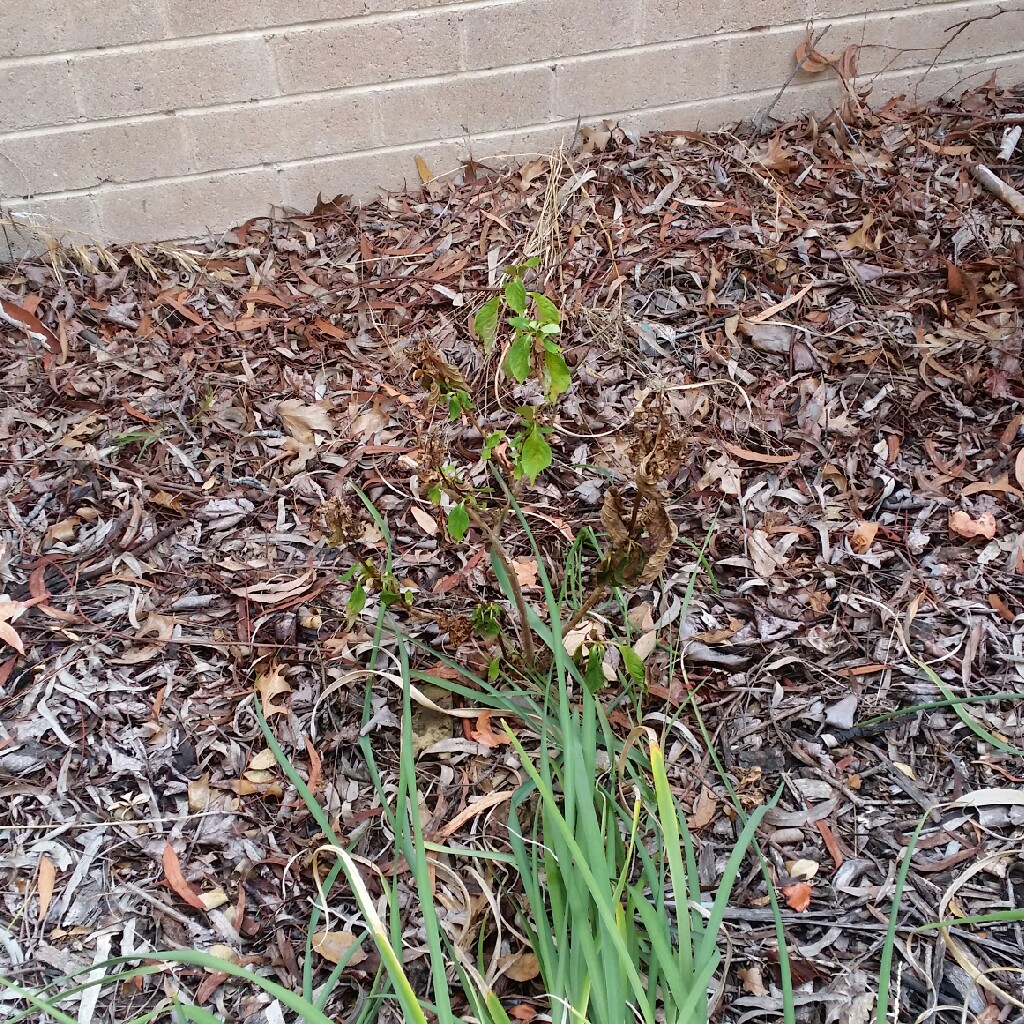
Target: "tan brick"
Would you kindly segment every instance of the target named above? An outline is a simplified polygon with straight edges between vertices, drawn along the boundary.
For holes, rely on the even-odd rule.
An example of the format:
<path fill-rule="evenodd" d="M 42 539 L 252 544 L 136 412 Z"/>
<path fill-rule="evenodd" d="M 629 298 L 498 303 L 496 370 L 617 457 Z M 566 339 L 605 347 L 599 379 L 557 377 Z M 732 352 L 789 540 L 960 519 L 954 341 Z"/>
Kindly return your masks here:
<path fill-rule="evenodd" d="M 279 175 L 275 170 L 257 168 L 213 177 L 117 188 L 100 192 L 97 199 L 102 234 L 105 238 L 142 241 L 194 237 L 210 233 L 218 234 L 239 224 L 251 217 L 268 215 L 271 207 L 281 202 Z"/>
<path fill-rule="evenodd" d="M 381 144 L 375 96 L 370 92 L 323 95 L 281 102 L 261 103 L 220 111 L 202 111 L 182 115 L 189 139 L 192 162 L 198 170 L 216 170 L 368 149 Z"/>
<path fill-rule="evenodd" d="M 831 19 L 850 15 L 888 11 L 899 11 L 926 4 L 930 6 L 937 2 L 944 2 L 952 5 L 961 2 L 961 0 L 810 0 L 810 9 L 809 16 L 816 21 L 827 21 Z"/>
<path fill-rule="evenodd" d="M 438 178 L 461 173 L 468 156 L 486 162 L 494 156 L 494 166 L 501 168 L 510 161 L 553 152 L 562 140 L 571 136 L 572 131 L 560 126 L 527 130 L 513 130 L 477 140 L 445 140 L 374 153 L 352 154 L 284 168 L 284 184 L 288 205 L 303 211 L 311 209 L 319 193 L 326 198 L 345 193 L 360 201 L 378 195 L 381 191 L 418 187 L 421 181 L 416 162 L 417 155 Z"/>
<path fill-rule="evenodd" d="M 768 89 L 779 89 L 789 80 L 796 67 L 795 49 L 807 36 L 804 25 L 790 28 L 752 32 L 727 38 L 724 45 L 723 61 L 727 70 L 723 78 L 723 94 L 742 93 Z M 798 71 L 786 89 L 805 81 L 813 81 L 823 75 L 834 76 L 833 72 L 827 70 L 816 75 L 803 71 Z"/>
<path fill-rule="evenodd" d="M 174 110 L 272 96 L 275 91 L 271 59 L 261 39 L 241 39 L 144 48 L 127 53 L 101 54 L 77 57 L 72 62 L 72 72 L 82 111 L 88 117 L 107 117 Z"/>
<path fill-rule="evenodd" d="M 422 10 L 471 0 L 261 0 L 257 4 L 250 0 L 219 0 L 215 3 L 200 3 L 195 0 L 163 0 L 171 32 L 182 36 L 259 28 L 280 28 L 324 21 L 332 21 L 370 14 Z"/>
<path fill-rule="evenodd" d="M 644 0 L 644 6 L 641 36 L 642 42 L 653 43 L 687 39 L 712 35 L 722 30 L 727 6 L 717 0 Z"/>
<path fill-rule="evenodd" d="M 811 0 L 718 0 L 645 0 L 642 40 L 646 42 L 659 42 L 708 36 L 723 31 L 730 32 L 795 22 L 803 23 L 809 15 Z"/>
<path fill-rule="evenodd" d="M 42 198 L 5 204 L 0 209 L 0 216 L 19 222 L 19 227 L 4 226 L 0 231 L 0 263 L 7 259 L 15 259 L 43 251 L 51 240 L 75 244 L 89 244 L 100 238 L 99 224 L 94 197 L 90 195 L 68 197 Z"/>
<path fill-rule="evenodd" d="M 554 75 L 547 66 L 543 66 L 415 85 L 388 87 L 379 91 L 381 138 L 389 145 L 446 138 L 455 138 L 545 122 L 552 118 Z"/>
<path fill-rule="evenodd" d="M 420 181 L 414 157 L 419 154 L 436 174 L 457 166 L 459 161 L 458 146 L 448 143 L 432 143 L 398 154 L 394 152 L 344 155 L 285 168 L 283 186 L 288 205 L 303 212 L 311 210 L 319 194 L 326 199 L 345 194 L 361 200 L 379 194 L 380 189 L 402 189 L 407 184 L 413 187 Z"/>
<path fill-rule="evenodd" d="M 562 118 L 599 116 L 610 112 L 635 110 L 712 97 L 723 92 L 725 73 L 724 55 L 727 41 L 706 39 L 685 42 L 646 51 L 601 55 L 583 60 L 569 61 L 557 66 L 557 115 Z"/>
<path fill-rule="evenodd" d="M 498 67 L 594 52 L 638 42 L 640 6 L 636 0 L 602 0 L 598 9 L 593 0 L 518 0 L 512 3 L 469 9 L 460 14 L 466 67 L 472 69 Z"/>
<path fill-rule="evenodd" d="M 176 117 L 168 116 L 142 122 L 107 125 L 85 125 L 53 132 L 18 136 L 0 140 L 0 194 L 26 196 L 43 193 L 90 188 L 109 182 L 135 182 L 157 177 L 180 175 L 190 171 L 182 126 Z"/>
<path fill-rule="evenodd" d="M 66 61 L 53 59 L 5 67 L 0 63 L 0 131 L 20 130 L 46 125 L 67 123 L 76 120 L 79 114 L 69 67 Z"/>
<path fill-rule="evenodd" d="M 858 56 L 858 66 L 865 72 L 968 59 L 972 60 L 1019 50 L 1024 39 L 1024 8 L 1009 9 L 995 4 L 957 4 L 948 11 L 905 11 L 893 14 L 876 14 L 842 25 L 834 25 L 820 45 L 823 49 L 827 40 L 830 49 L 839 50 L 850 44 L 864 46 Z"/>
<path fill-rule="evenodd" d="M 156 40 L 164 38 L 164 24 L 158 4 L 150 0 L 71 0 L 8 0 L 0 10 L 0 56 L 22 56 L 38 54 L 57 54 L 67 51 Z"/>
<path fill-rule="evenodd" d="M 364 20 L 329 28 L 299 30 L 272 36 L 272 45 L 282 90 L 291 93 L 387 82 L 442 73 L 458 67 L 458 36 L 455 18 L 445 13 L 379 20 Z"/>

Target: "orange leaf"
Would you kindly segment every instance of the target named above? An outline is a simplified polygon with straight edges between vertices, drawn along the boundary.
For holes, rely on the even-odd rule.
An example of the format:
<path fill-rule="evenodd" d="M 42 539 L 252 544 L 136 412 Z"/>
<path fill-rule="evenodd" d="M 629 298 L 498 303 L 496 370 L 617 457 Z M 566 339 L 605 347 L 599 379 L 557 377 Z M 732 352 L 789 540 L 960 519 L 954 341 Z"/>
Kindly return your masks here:
<path fill-rule="evenodd" d="M 879 529 L 879 523 L 867 521 L 859 521 L 856 526 L 850 542 L 852 550 L 856 553 L 862 555 L 869 550 Z"/>
<path fill-rule="evenodd" d="M 174 892 L 187 903 L 197 909 L 206 910 L 206 905 L 199 894 L 185 878 L 181 870 L 179 859 L 170 842 L 165 842 L 162 859 L 163 870 L 168 883 Z"/>
<path fill-rule="evenodd" d="M 33 312 L 8 300 L 0 299 L 0 322 L 4 323 L 22 331 L 34 340 L 43 343 L 51 352 L 56 353 L 61 351 L 60 343 L 52 331 L 35 316 Z"/>
<path fill-rule="evenodd" d="M 988 512 L 982 513 L 976 520 L 961 508 L 953 512 L 949 519 L 949 527 L 950 531 L 964 538 L 982 537 L 990 540 L 994 538 L 997 526 L 994 516 Z"/>
<path fill-rule="evenodd" d="M 804 880 L 791 885 L 780 887 L 786 898 L 787 906 L 799 912 L 807 910 L 811 903 L 812 885 Z"/>
<path fill-rule="evenodd" d="M 494 748 L 511 742 L 510 738 L 503 732 L 499 733 L 494 732 L 490 723 L 492 712 L 488 710 L 483 712 L 476 720 L 475 727 L 470 729 L 470 738 L 486 748 Z"/>
<path fill-rule="evenodd" d="M 43 854 L 40 859 L 38 874 L 39 905 L 37 918 L 40 923 L 44 921 L 52 899 L 56 874 L 55 866 L 47 855 Z"/>

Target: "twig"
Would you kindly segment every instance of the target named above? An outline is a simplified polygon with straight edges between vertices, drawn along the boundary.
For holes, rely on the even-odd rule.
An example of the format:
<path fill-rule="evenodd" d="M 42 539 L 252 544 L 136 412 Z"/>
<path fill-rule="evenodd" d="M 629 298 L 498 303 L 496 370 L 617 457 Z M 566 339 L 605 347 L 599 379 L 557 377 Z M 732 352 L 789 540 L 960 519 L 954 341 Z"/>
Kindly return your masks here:
<path fill-rule="evenodd" d="M 976 180 L 1005 204 L 1019 217 L 1024 217 L 1024 194 L 1006 183 L 984 164 L 975 164 L 970 169 L 972 175 Z"/>
<path fill-rule="evenodd" d="M 786 79 L 765 111 L 755 119 L 755 123 L 757 134 L 762 135 L 765 129 L 765 125 L 772 111 L 798 73 L 814 53 L 818 44 L 829 31 L 830 26 L 826 26 L 812 42 L 806 53 Z"/>

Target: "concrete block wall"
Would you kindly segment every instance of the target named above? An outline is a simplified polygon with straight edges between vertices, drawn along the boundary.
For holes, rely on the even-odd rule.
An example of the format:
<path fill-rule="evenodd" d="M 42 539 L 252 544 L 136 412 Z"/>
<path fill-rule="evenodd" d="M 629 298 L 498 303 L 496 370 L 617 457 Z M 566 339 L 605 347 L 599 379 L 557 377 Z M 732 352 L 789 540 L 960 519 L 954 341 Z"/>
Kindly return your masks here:
<path fill-rule="evenodd" d="M 861 77 L 873 80 L 875 98 L 910 92 L 924 97 L 979 84 L 996 71 L 1004 85 L 1024 80 L 1024 4 L 975 0 L 258 0 L 6 0 L 0 7 L 0 210 L 71 241 L 179 238 L 220 231 L 280 204 L 307 210 L 317 198 L 344 192 L 360 197 L 418 178 L 414 158 L 419 154 L 436 174 L 456 169 L 464 157 L 524 156 L 549 151 L 578 124 L 607 118 L 646 128 L 711 127 L 765 110 L 796 67 L 794 52 L 811 22 L 824 50 L 834 52 L 858 43 Z M 773 110 L 776 117 L 828 106 L 838 93 L 835 76 L 797 72 Z M 21 241 L 8 230 L 7 245 L 16 250 Z"/>

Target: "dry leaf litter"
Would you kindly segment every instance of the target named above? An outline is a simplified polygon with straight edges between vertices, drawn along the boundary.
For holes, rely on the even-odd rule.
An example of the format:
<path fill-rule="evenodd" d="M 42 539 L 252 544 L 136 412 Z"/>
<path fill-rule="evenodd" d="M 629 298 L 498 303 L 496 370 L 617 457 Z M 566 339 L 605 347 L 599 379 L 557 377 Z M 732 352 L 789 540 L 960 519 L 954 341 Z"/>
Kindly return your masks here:
<path fill-rule="evenodd" d="M 970 172 L 980 162 L 1005 184 L 1022 181 L 1021 147 L 1006 153 L 1005 129 L 1020 121 L 1024 92 L 985 86 L 954 102 L 870 109 L 854 96 L 831 117 L 788 122 L 767 140 L 739 130 L 632 136 L 613 126 L 587 131 L 572 150 L 507 171 L 471 163 L 459 176 L 355 207 L 344 197 L 198 243 L 56 250 L 3 271 L 0 370 L 0 763 L 3 974 L 31 987 L 113 955 L 173 947 L 216 949 L 292 989 L 300 983 L 319 829 L 266 748 L 253 712 L 256 701 L 343 840 L 398 882 L 413 980 L 427 972 L 409 866 L 397 859 L 357 742 L 371 741 L 387 788 L 395 786 L 402 694 L 386 674 L 375 681 L 362 728 L 378 593 L 353 623 L 346 621 L 348 551 L 383 559 L 385 537 L 352 495 L 355 484 L 371 498 L 393 537 L 394 575 L 415 603 L 388 613 L 455 663 L 480 673 L 490 655 L 463 625 L 478 603 L 500 600 L 478 532 L 456 545 L 416 483 L 438 434 L 460 456 L 479 451 L 479 436 L 431 407 L 418 369 L 424 344 L 471 382 L 485 427 L 505 423 L 495 369 L 470 336 L 468 321 L 513 260 L 543 258 L 528 280 L 562 307 L 574 384 L 552 422 L 555 463 L 523 501 L 550 573 L 582 528 L 601 529 L 603 494 L 633 477 L 628 444 L 652 402 L 686 426 L 668 506 L 677 540 L 659 576 L 628 592 L 628 622 L 600 604 L 567 641 L 580 647 L 606 629 L 631 638 L 646 667 L 646 687 L 634 713 L 665 735 L 673 779 L 696 836 L 709 894 L 738 828 L 686 700 L 695 698 L 733 785 L 750 807 L 783 790 L 760 836 L 783 902 L 800 1020 L 864 1021 L 871 1007 L 897 864 L 922 813 L 928 815 L 904 891 L 893 980 L 902 1019 L 1017 1018 L 1022 1004 L 1019 925 L 911 932 L 927 921 L 1020 906 L 1024 897 L 1021 697 L 1024 693 L 1024 383 L 1024 233 L 1012 208 Z M 500 727 L 427 682 L 454 669 L 417 649 L 416 741 L 427 838 L 504 850 L 506 798 L 523 776 Z M 776 937 L 761 875 L 750 865 L 726 918 L 727 966 L 715 983 L 720 1020 L 775 1019 L 781 1006 Z M 182 967 L 100 995 L 93 1019 L 124 1019 L 182 990 L 234 1021 L 279 1020 L 281 1007 L 231 978 Z M 498 993 L 522 1020 L 545 1009 L 534 960 L 515 938 L 514 878 L 489 876 L 506 918 Z M 437 872 L 437 902 L 466 948 L 494 924 L 478 883 Z M 354 902 L 339 890 L 313 956 L 321 980 L 362 928 Z M 351 965 L 332 1013 L 350 1013 L 379 965 L 371 947 Z M 526 599 L 540 606 L 536 562 L 522 531 L 511 530 L 508 545 Z M 628 731 L 634 712 L 604 692 L 615 726 Z M 956 697 L 977 702 L 885 716 Z M 707 537 L 712 579 L 694 553 Z M 701 576 L 688 610 L 683 601 L 692 572 Z"/>

